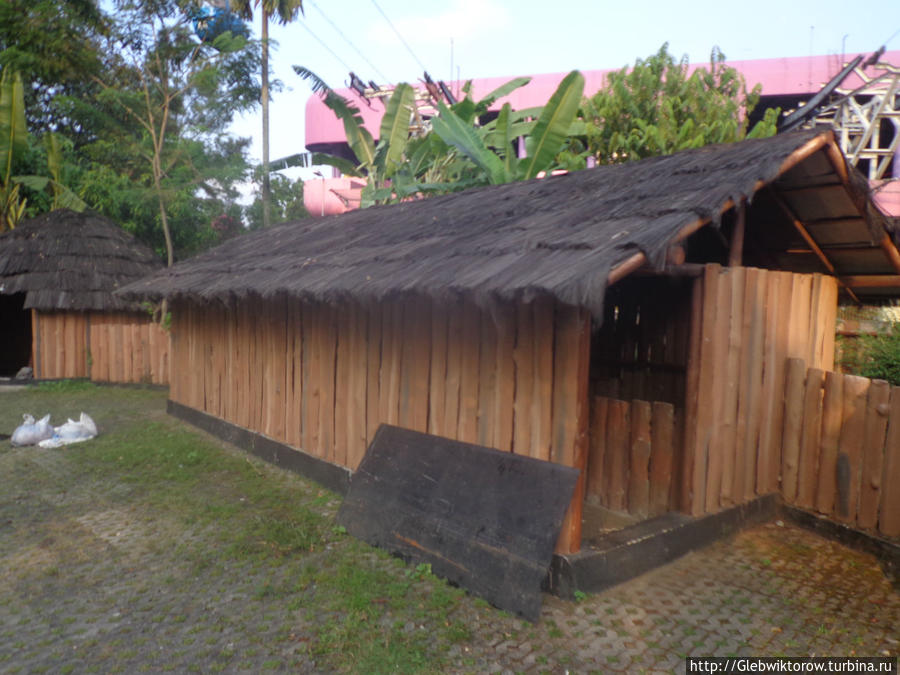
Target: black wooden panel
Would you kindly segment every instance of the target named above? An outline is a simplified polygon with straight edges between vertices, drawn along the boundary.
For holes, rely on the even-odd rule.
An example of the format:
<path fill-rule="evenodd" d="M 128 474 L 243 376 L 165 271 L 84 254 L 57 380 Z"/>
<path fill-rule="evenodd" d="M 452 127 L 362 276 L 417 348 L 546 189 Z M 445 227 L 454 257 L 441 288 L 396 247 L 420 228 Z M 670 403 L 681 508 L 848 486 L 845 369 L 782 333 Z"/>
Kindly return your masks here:
<path fill-rule="evenodd" d="M 541 606 L 540 588 L 551 561 L 560 526 L 575 486 L 579 471 L 561 465 L 382 424 L 350 484 L 350 488 L 338 514 L 338 522 L 357 538 L 418 562 L 430 563 L 434 572 L 501 607 L 536 622 Z"/>

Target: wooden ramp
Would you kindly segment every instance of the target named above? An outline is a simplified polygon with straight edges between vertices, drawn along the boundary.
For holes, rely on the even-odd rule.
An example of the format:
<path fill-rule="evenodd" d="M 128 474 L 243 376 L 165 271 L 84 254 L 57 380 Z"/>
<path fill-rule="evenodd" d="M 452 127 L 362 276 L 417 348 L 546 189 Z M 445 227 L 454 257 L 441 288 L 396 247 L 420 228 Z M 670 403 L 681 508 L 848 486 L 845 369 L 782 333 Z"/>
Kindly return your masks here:
<path fill-rule="evenodd" d="M 575 488 L 578 471 L 570 467 L 383 424 L 376 434 L 350 484 L 350 488 L 338 514 L 338 520 L 353 536 L 414 561 L 430 563 L 435 573 L 500 607 L 535 622 L 539 618 L 541 603 L 540 587 L 547 573 L 564 515 Z"/>

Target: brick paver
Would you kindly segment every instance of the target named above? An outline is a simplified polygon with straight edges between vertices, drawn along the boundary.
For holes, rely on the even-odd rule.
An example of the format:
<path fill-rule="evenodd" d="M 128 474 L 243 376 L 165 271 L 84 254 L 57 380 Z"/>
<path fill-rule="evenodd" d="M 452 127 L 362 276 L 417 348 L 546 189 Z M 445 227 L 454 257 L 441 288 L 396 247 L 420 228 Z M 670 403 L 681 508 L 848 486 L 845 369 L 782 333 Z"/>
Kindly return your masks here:
<path fill-rule="evenodd" d="M 216 564 L 197 575 L 195 556 L 213 541 L 204 532 L 180 529 L 163 514 L 139 512 L 129 505 L 121 486 L 95 483 L 90 476 L 76 476 L 62 450 L 0 449 L 0 672 L 131 672 L 137 669 L 256 672 L 270 662 L 291 663 L 294 671 L 318 671 L 304 653 L 302 617 L 290 607 L 268 603 L 260 589 L 288 582 L 267 566 Z M 612 589 L 571 603 L 546 595 L 540 622 L 533 625 L 466 597 L 453 616 L 471 629 L 471 640 L 450 647 L 452 672 L 600 672 L 647 673 L 682 671 L 686 655 L 896 655 L 900 646 L 900 596 L 873 558 L 792 526 L 773 523 L 746 531 Z M 372 564 L 390 564 L 373 556 Z M 411 621 L 409 631 L 422 629 Z"/>

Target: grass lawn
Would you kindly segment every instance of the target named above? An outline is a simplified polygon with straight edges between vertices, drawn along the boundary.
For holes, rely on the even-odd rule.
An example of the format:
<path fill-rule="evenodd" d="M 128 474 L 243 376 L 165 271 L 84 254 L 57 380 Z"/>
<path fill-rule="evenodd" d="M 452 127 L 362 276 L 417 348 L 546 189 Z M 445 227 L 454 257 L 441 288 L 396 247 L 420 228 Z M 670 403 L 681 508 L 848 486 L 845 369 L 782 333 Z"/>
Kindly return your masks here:
<path fill-rule="evenodd" d="M 164 414 L 165 392 L 132 388 L 101 387 L 86 383 L 46 383 L 0 396 L 0 432 L 10 434 L 26 411 L 38 417 L 50 412 L 55 425 L 84 411 L 95 419 L 101 434 L 93 441 L 56 450 L 14 449 L 3 443 L 10 474 L 29 484 L 30 495 L 17 500 L 16 494 L 0 494 L 1 513 L 14 527 L 2 530 L 5 546 L 26 546 L 36 537 L 29 525 L 49 537 L 53 528 L 70 531 L 67 551 L 68 560 L 79 564 L 25 565 L 20 570 L 20 588 L 37 587 L 49 577 L 60 592 L 78 596 L 81 574 L 89 586 L 109 583 L 84 567 L 97 554 L 118 562 L 102 566 L 104 572 L 147 574 L 159 596 L 178 598 L 179 587 L 213 579 L 219 593 L 239 588 L 246 594 L 246 579 L 253 579 L 249 602 L 242 605 L 240 618 L 189 613 L 196 629 L 213 648 L 206 655 L 195 650 L 151 661 L 160 665 L 199 665 L 203 671 L 239 666 L 271 668 L 315 665 L 316 669 L 359 672 L 441 672 L 453 645 L 464 645 L 472 636 L 459 616 L 461 607 L 512 620 L 432 576 L 426 565 L 414 568 L 350 538 L 333 520 L 340 498 L 314 484 L 230 448 Z M 130 513 L 129 547 L 113 546 L 78 554 L 96 546 L 97 531 L 72 534 L 91 514 Z M 231 630 L 260 633 L 259 643 L 240 652 L 217 638 L 223 626 L 206 623 L 215 619 Z M 106 649 L 104 658 L 88 658 L 84 665 L 99 665 L 102 671 L 122 669 L 147 658 L 147 654 L 121 657 L 122 650 Z M 37 499 L 45 516 L 35 523 L 15 508 Z M 64 468 L 64 473 L 41 470 L 48 462 Z M 159 565 L 170 568 L 169 576 L 157 574 Z M 53 499 L 61 489 L 72 498 Z M 162 611 L 160 623 L 169 623 L 168 613 Z"/>

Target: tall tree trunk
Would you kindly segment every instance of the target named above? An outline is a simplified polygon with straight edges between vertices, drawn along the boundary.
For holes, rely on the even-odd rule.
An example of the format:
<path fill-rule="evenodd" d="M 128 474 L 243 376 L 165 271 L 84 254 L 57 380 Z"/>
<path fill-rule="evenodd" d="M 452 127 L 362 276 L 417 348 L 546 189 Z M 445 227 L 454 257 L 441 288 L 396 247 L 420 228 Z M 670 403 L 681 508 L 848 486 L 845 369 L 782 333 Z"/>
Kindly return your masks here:
<path fill-rule="evenodd" d="M 159 155 L 155 154 L 152 162 L 154 185 L 159 203 L 161 222 L 165 240 L 167 259 L 167 266 L 170 267 L 174 264 L 173 244 L 167 216 L 164 197 L 161 182 L 162 170 Z"/>
<path fill-rule="evenodd" d="M 269 71 L 268 58 L 269 54 L 268 33 L 268 14 L 263 6 L 262 11 L 262 41 L 263 45 L 262 58 L 261 100 L 262 106 L 262 164 L 263 172 L 262 185 L 263 219 L 264 227 L 268 228 L 271 224 L 270 209 L 269 155 Z"/>

